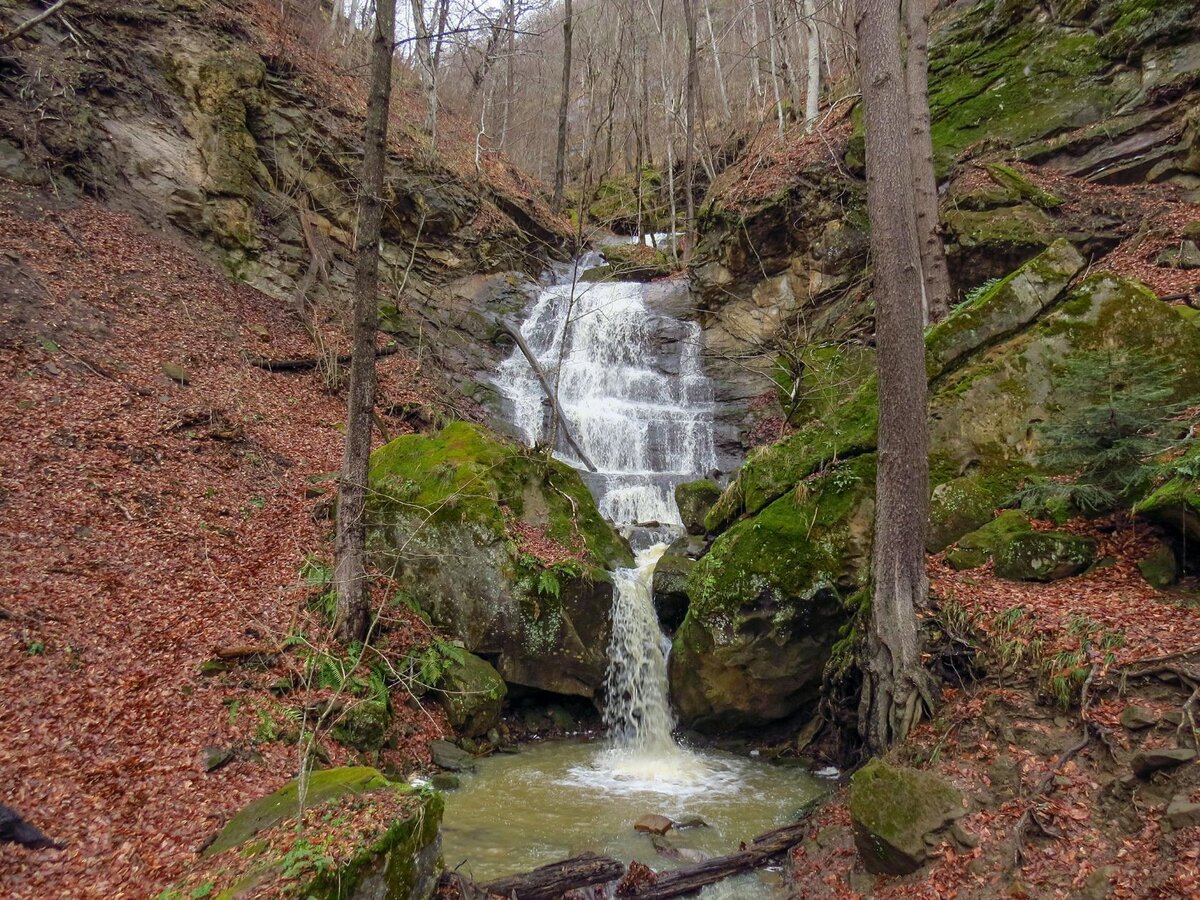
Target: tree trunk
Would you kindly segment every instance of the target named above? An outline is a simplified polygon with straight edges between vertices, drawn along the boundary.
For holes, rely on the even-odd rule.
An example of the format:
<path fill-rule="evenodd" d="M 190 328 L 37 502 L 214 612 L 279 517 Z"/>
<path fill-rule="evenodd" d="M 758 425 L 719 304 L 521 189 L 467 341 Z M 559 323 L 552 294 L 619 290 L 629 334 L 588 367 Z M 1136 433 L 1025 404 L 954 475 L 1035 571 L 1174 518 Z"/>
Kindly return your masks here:
<path fill-rule="evenodd" d="M 712 18 L 710 0 L 705 0 L 705 14 L 709 35 L 710 44 L 713 57 L 714 71 L 723 113 L 726 122 L 732 122 L 731 110 L 724 76 L 721 61 L 719 49 Z"/>
<path fill-rule="evenodd" d="M 379 245 L 383 208 L 383 193 L 395 23 L 395 0 L 376 0 L 368 107 L 364 135 L 364 157 L 358 200 L 353 315 L 352 356 L 350 367 L 344 454 L 337 511 L 334 584 L 337 596 L 335 631 L 339 639 L 346 642 L 362 639 L 367 633 L 369 592 L 365 544 L 365 505 L 376 388 L 375 349 Z"/>
<path fill-rule="evenodd" d="M 415 36 L 414 45 L 423 88 L 426 95 L 427 112 L 424 128 L 430 135 L 435 146 L 437 138 L 438 99 L 437 94 L 436 75 L 431 44 L 431 38 L 425 16 L 424 0 L 410 0 L 410 6 L 414 22 Z"/>
<path fill-rule="evenodd" d="M 904 17 L 908 40 L 905 74 L 910 122 L 910 149 L 917 235 L 920 249 L 924 290 L 925 324 L 936 322 L 948 315 L 951 289 L 943 243 L 940 234 L 938 214 L 938 196 L 932 149 L 928 100 L 928 35 L 929 23 L 928 0 L 905 0 Z"/>
<path fill-rule="evenodd" d="M 573 23 L 572 0 L 564 0 L 564 10 L 563 33 L 564 43 L 561 94 L 558 118 L 558 132 L 555 173 L 552 202 L 553 208 L 558 212 L 562 208 L 566 174 L 567 154 L 568 120 L 571 80 L 572 40 Z"/>
<path fill-rule="evenodd" d="M 698 84 L 697 25 L 693 0 L 683 0 L 683 10 L 687 35 L 688 52 L 687 61 L 685 123 L 685 142 L 684 175 L 686 196 L 685 201 L 686 224 L 685 229 L 685 252 L 688 256 L 695 245 L 696 228 L 694 162 L 696 99 Z"/>
<path fill-rule="evenodd" d="M 804 0 L 803 7 L 804 22 L 806 30 L 806 88 L 805 121 L 808 128 L 814 127 L 819 110 L 821 55 L 820 35 L 817 21 L 815 0 Z"/>
<path fill-rule="evenodd" d="M 771 81 L 774 99 L 779 137 L 783 139 L 785 132 L 785 124 L 783 98 L 781 93 L 776 46 L 777 42 L 776 29 L 776 21 L 774 9 L 774 0 L 768 0 L 767 5 L 768 46 Z"/>
<path fill-rule="evenodd" d="M 880 414 L 873 565 L 873 601 L 863 662 L 864 682 L 859 714 L 859 729 L 870 750 L 877 753 L 905 736 L 932 700 L 926 671 L 921 666 L 915 608 L 926 601 L 927 589 L 924 543 L 928 504 L 927 386 L 924 361 L 921 266 L 911 191 L 912 165 L 908 147 L 908 112 L 900 43 L 900 0 L 861 0 L 856 25 L 865 116 L 868 198 L 875 301 Z"/>

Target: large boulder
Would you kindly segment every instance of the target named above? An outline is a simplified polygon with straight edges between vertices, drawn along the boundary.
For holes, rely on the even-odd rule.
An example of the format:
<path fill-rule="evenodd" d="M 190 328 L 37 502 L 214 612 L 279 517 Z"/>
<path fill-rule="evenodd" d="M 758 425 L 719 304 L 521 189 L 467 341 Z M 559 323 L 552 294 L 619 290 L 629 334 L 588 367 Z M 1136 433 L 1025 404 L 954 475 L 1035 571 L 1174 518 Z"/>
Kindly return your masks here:
<path fill-rule="evenodd" d="M 1032 525 L 1027 516 L 1018 510 L 1006 510 L 998 516 L 975 530 L 964 535 L 951 547 L 945 552 L 945 559 L 948 565 L 957 570 L 962 570 L 980 567 L 994 558 L 1000 547 L 1016 536 L 1032 533 Z"/>
<path fill-rule="evenodd" d="M 1200 442 L 1194 442 L 1184 456 L 1173 464 L 1171 477 L 1134 506 L 1134 512 L 1160 525 L 1173 537 L 1180 552 L 1180 562 L 1186 567 L 1192 567 L 1200 557 L 1194 548 L 1200 545 Z"/>
<path fill-rule="evenodd" d="M 849 797 L 849 806 L 857 850 L 865 868 L 874 874 L 905 875 L 917 871 L 929 858 L 940 834 L 966 812 L 964 797 L 953 785 L 934 773 L 907 767 L 893 766 L 877 757 L 852 776 Z"/>
<path fill-rule="evenodd" d="M 1064 532 L 1042 531 L 1032 531 L 1012 536 L 997 549 L 994 559 L 994 569 L 997 576 L 1011 580 L 1048 582 L 1076 575 L 1085 570 L 1095 559 L 1097 545 L 1094 539 Z"/>
<path fill-rule="evenodd" d="M 661 628 L 668 635 L 674 634 L 684 620 L 689 604 L 687 589 L 688 578 L 705 548 L 704 539 L 691 535 L 684 535 L 675 540 L 664 552 L 654 569 L 652 594 L 655 611 Z"/>
<path fill-rule="evenodd" d="M 846 616 L 842 603 L 860 587 L 867 568 L 874 508 L 875 457 L 872 453 L 846 461 L 809 481 L 721 535 L 688 576 L 689 609 L 674 639 L 670 663 L 672 700 L 684 725 L 703 731 L 753 728 L 796 715 L 817 699 L 823 670 Z"/>
<path fill-rule="evenodd" d="M 292 780 L 277 791 L 250 804 L 232 817 L 184 878 L 161 895 L 165 898 L 254 896 L 269 886 L 272 895 L 304 897 L 337 897 L 349 900 L 423 900 L 432 896 L 442 869 L 440 827 L 444 802 L 439 794 L 415 792 L 407 785 L 391 782 L 374 768 L 358 767 L 311 771 L 302 803 L 298 780 Z M 302 810 L 338 803 L 347 805 L 347 814 L 307 816 L 302 827 L 297 820 Z M 324 853 L 325 846 L 337 846 L 336 857 Z"/>
<path fill-rule="evenodd" d="M 394 578 L 400 590 L 470 651 L 494 659 L 497 671 L 508 682 L 564 694 L 592 697 L 603 682 L 607 666 L 606 649 L 611 628 L 612 583 L 607 570 L 633 564 L 628 545 L 599 514 L 593 498 L 577 472 L 563 463 L 494 437 L 478 426 L 456 421 L 433 435 L 404 435 L 372 454 L 369 545 L 378 566 Z"/>
<path fill-rule="evenodd" d="M 704 519 L 722 493 L 721 487 L 711 479 L 702 479 L 697 481 L 682 483 L 675 487 L 674 496 L 681 520 L 687 532 L 692 535 L 700 535 L 705 532 Z"/>

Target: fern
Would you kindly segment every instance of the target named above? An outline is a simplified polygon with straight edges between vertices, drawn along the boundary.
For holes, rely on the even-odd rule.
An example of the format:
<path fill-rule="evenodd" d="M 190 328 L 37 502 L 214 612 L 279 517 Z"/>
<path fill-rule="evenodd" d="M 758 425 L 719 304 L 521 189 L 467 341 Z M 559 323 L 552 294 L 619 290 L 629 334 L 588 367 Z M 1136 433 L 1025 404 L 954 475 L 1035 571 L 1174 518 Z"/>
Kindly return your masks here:
<path fill-rule="evenodd" d="M 539 574 L 536 586 L 538 594 L 542 596 L 551 596 L 556 599 L 560 599 L 561 587 L 559 580 L 554 571 L 550 569 L 546 569 Z"/>

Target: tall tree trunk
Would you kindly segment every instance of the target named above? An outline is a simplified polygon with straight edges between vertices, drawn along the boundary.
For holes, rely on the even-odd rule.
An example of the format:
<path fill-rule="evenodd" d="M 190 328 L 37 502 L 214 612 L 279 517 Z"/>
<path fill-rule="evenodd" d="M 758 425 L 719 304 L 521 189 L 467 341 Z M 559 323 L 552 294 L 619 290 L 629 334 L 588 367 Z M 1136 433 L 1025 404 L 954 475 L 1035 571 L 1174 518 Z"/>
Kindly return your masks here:
<path fill-rule="evenodd" d="M 803 0 L 803 11 L 805 30 L 806 68 L 806 88 L 805 121 L 808 128 L 814 127 L 819 109 L 821 70 L 821 48 L 815 0 Z"/>
<path fill-rule="evenodd" d="M 369 584 L 366 566 L 366 538 L 365 506 L 376 390 L 375 343 L 378 316 L 377 301 L 379 245 L 383 210 L 384 175 L 392 78 L 392 60 L 395 26 L 395 0 L 376 0 L 367 115 L 364 132 L 364 157 L 359 189 L 355 249 L 352 351 L 349 378 L 345 442 L 337 509 L 334 582 L 337 598 L 334 632 L 344 643 L 364 638 L 367 631 L 369 604 Z"/>
<path fill-rule="evenodd" d="M 553 208 L 558 212 L 562 207 L 566 175 L 567 153 L 568 117 L 570 100 L 573 22 L 572 0 L 564 0 L 564 10 L 563 33 L 564 43 L 561 94 L 558 117 L 558 132 L 555 173 L 552 202 Z"/>
<path fill-rule="evenodd" d="M 683 0 L 683 10 L 687 35 L 688 53 L 687 62 L 685 118 L 685 151 L 684 164 L 686 231 L 685 238 L 686 242 L 685 253 L 689 256 L 694 245 L 696 230 L 694 166 L 695 125 L 697 103 L 696 99 L 698 84 L 697 25 L 693 0 Z"/>
<path fill-rule="evenodd" d="M 873 600 L 863 664 L 864 682 L 859 714 L 859 728 L 870 750 L 877 753 L 906 735 L 932 700 L 927 674 L 921 665 L 915 608 L 928 598 L 924 544 L 928 505 L 927 386 L 924 361 L 921 266 L 911 191 L 897 188 L 911 183 L 912 165 L 908 147 L 908 111 L 900 44 L 900 0 L 861 0 L 856 25 L 864 106 L 871 253 L 873 258 L 880 415 L 873 566 Z"/>
<path fill-rule="evenodd" d="M 770 72 L 775 105 L 779 137 L 783 139 L 785 132 L 785 122 L 783 101 L 780 86 L 777 55 L 776 19 L 774 9 L 774 0 L 767 0 L 767 18 Z"/>
<path fill-rule="evenodd" d="M 506 0 L 506 9 L 505 20 L 508 28 L 506 60 L 505 95 L 499 145 L 502 149 L 507 149 L 507 142 L 512 104 L 514 99 L 515 73 L 514 69 L 516 24 L 515 0 Z"/>
<path fill-rule="evenodd" d="M 426 20 L 424 0 L 410 0 L 410 6 L 414 22 L 414 45 L 423 88 L 426 95 L 426 118 L 424 126 L 429 134 L 435 147 L 437 140 L 438 99 L 437 94 L 436 71 L 433 59 L 432 43 L 428 24 Z"/>
<path fill-rule="evenodd" d="M 719 49 L 712 18 L 710 0 L 705 0 L 704 7 L 711 49 L 713 57 L 714 71 L 723 113 L 726 122 L 732 122 L 731 110 L 724 76 L 721 61 Z"/>
<path fill-rule="evenodd" d="M 904 0 L 904 20 L 908 41 L 905 75 L 910 122 L 909 138 L 917 236 L 920 248 L 924 291 L 925 324 L 942 320 L 949 312 L 951 288 L 944 248 L 939 229 L 937 189 L 932 148 L 928 99 L 928 57 L 929 21 L 928 0 Z"/>

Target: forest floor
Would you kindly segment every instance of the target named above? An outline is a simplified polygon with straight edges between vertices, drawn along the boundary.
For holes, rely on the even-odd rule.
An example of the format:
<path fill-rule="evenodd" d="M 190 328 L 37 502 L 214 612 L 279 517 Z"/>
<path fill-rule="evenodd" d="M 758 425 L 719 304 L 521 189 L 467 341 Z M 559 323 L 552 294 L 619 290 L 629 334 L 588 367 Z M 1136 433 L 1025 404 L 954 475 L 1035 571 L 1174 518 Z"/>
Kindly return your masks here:
<path fill-rule="evenodd" d="M 275 359 L 312 356 L 311 341 L 285 304 L 231 281 L 174 241 L 90 202 L 65 202 L 0 181 L 0 684 L 0 768 L 5 772 L 3 800 L 67 848 L 31 851 L 0 843 L 0 895 L 15 898 L 148 896 L 173 880 L 201 845 L 242 805 L 280 786 L 299 765 L 296 746 L 263 739 L 278 727 L 266 687 L 300 662 L 266 652 L 267 668 L 235 667 L 223 674 L 203 676 L 200 667 L 216 653 L 278 648 L 283 638 L 321 630 L 306 603 L 314 592 L 299 572 L 307 557 L 328 550 L 331 480 L 310 480 L 340 468 L 344 405 L 315 372 L 271 373 L 248 363 L 245 355 Z M 444 733 L 443 714 L 397 703 L 396 746 L 379 763 L 403 774 L 422 764 L 426 740 Z M 437 396 L 414 359 L 400 353 L 380 358 L 381 395 L 396 404 Z M 387 636 L 400 654 L 429 640 L 417 617 L 397 612 Z M 206 772 L 204 748 L 220 748 L 232 757 L 216 771 Z M 325 749 L 335 764 L 347 756 L 332 742 Z"/>
<path fill-rule="evenodd" d="M 1196 694 L 1178 675 L 1200 675 L 1200 601 L 1195 580 L 1165 593 L 1148 586 L 1135 565 L 1155 539 L 1152 530 L 1126 520 L 1072 521 L 1066 529 L 1099 539 L 1099 556 L 1110 561 L 1082 575 L 1048 584 L 1017 583 L 996 578 L 990 567 L 956 573 L 934 556 L 929 569 L 939 631 L 947 638 L 945 646 L 978 650 L 956 659 L 966 677 L 955 687 L 951 677 L 934 720 L 921 723 L 905 745 L 893 752 L 894 761 L 933 770 L 955 784 L 968 799 L 969 813 L 958 822 L 961 831 L 934 849 L 932 862 L 911 877 L 874 877 L 864 870 L 857 856 L 845 787 L 816 815 L 810 838 L 790 859 L 790 884 L 794 898 L 849 897 L 991 898 L 996 897 L 1176 898 L 1200 895 L 1200 837 L 1196 825 L 1172 830 L 1164 811 L 1171 801 L 1200 802 L 1200 766 L 1194 763 L 1141 780 L 1131 774 L 1133 754 L 1188 743 L 1198 715 Z M 1126 727 L 1128 711 L 1136 707 L 1137 727 Z M 1080 709 L 1088 674 L 1086 707 Z"/>

